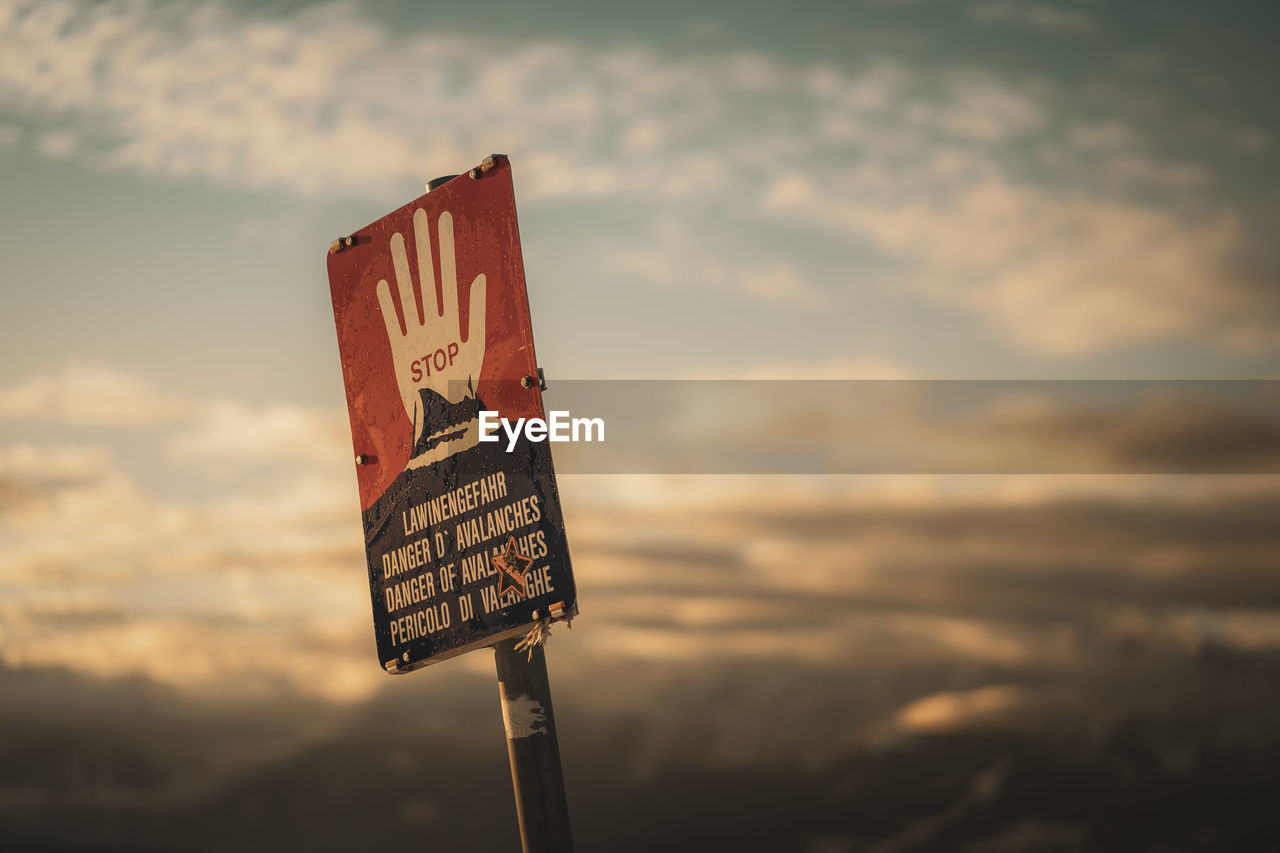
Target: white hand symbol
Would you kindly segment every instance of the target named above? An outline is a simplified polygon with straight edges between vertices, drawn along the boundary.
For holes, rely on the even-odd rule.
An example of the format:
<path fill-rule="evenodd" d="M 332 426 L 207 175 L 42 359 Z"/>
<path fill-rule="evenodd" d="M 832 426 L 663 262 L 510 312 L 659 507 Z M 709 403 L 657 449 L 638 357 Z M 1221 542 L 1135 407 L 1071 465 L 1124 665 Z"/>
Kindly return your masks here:
<path fill-rule="evenodd" d="M 414 282 L 409 269 L 404 238 L 398 231 L 391 237 L 390 246 L 405 327 L 402 331 L 387 280 L 378 282 L 377 294 L 392 350 L 394 370 L 405 410 L 413 424 L 414 454 L 408 467 L 419 467 L 475 445 L 478 441 L 477 406 L 463 407 L 458 405 L 474 399 L 485 352 L 486 275 L 477 275 L 469 287 L 469 328 L 463 331 L 459 312 L 452 216 L 446 211 L 438 219 L 438 245 L 443 295 L 436 299 L 428 220 L 425 210 L 417 209 L 413 215 L 414 234 L 425 319 L 420 322 Z"/>

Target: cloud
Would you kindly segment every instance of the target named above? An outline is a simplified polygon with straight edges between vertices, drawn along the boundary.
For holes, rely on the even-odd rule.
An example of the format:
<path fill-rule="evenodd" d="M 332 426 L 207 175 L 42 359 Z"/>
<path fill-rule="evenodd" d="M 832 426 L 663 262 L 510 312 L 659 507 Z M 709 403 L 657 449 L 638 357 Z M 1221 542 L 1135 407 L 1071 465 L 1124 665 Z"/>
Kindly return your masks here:
<path fill-rule="evenodd" d="M 12 667 L 68 668 L 102 678 L 140 676 L 185 690 L 267 691 L 285 681 L 303 693 L 345 700 L 363 697 L 380 682 L 371 649 L 364 652 L 368 603 L 354 484 L 294 476 L 268 490 L 238 482 L 227 495 L 207 500 L 161 500 L 148 494 L 112 464 L 104 448 L 4 446 L 5 477 L 0 482 L 0 539 L 6 545 L 0 565 L 2 664 Z M 12 491 L 31 495 L 25 501 L 11 498 Z"/>
<path fill-rule="evenodd" d="M 595 249 L 601 267 L 610 278 L 622 278 L 669 290 L 686 285 L 714 292 L 745 296 L 756 301 L 814 309 L 829 303 L 828 294 L 812 285 L 797 264 L 767 249 L 738 245 L 720 247 L 708 245 L 696 226 L 669 218 L 656 225 L 648 238 L 621 244 L 606 244 Z"/>
<path fill-rule="evenodd" d="M 968 6 L 968 13 L 973 20 L 988 24 L 1013 24 L 1033 29 L 1060 32 L 1081 32 L 1090 30 L 1096 25 L 1093 17 L 1084 9 L 1067 3 L 1039 2 L 1032 0 L 986 0 Z"/>
<path fill-rule="evenodd" d="M 955 836 L 974 817 L 977 836 L 1007 840 L 1066 836 L 1025 826 L 1026 790 L 1047 790 L 1035 814 L 1047 827 L 1067 818 L 1040 805 L 1060 801 L 1058 783 L 1167 771 L 1176 789 L 1222 758 L 1274 749 L 1275 661 L 1280 639 L 1275 477 L 560 478 L 582 609 L 572 631 L 557 628 L 550 643 L 566 766 L 580 778 L 605 754 L 611 797 L 677 799 L 702 816 L 698 792 L 765 778 L 763 798 L 793 828 L 903 847 Z M 150 454 L 149 462 L 180 478 L 215 464 L 227 469 L 212 497 L 153 496 L 101 445 L 0 444 L 2 482 L 41 498 L 14 506 L 0 489 L 0 710 L 20 749 L 0 773 L 0 812 L 8 816 L 67 801 L 123 824 L 163 811 L 242 814 L 225 797 L 261 802 L 273 790 L 295 791 L 329 765 L 375 789 L 382 814 L 433 814 L 396 798 L 410 772 L 433 767 L 453 793 L 469 773 L 505 781 L 490 657 L 477 653 L 404 679 L 389 679 L 375 660 L 356 490 L 336 413 L 226 401 L 208 421 L 158 427 L 182 452 Z M 902 815 L 873 830 L 812 818 L 832 810 L 838 806 L 874 798 Z M 150 769 L 85 784 L 75 757 L 111 742 L 110 765 Z M 169 710 L 184 720 L 172 750 L 162 739 Z M 753 783 L 727 801 L 736 827 Z M 1111 789 L 1097 796 L 1104 821 L 1115 822 Z M 910 768 L 928 765 L 934 774 L 926 796 Z M 243 455 L 240 443 L 261 433 L 265 450 Z"/>
<path fill-rule="evenodd" d="M 740 285 L 744 292 L 766 302 L 791 303 L 809 306 L 821 305 L 824 301 L 822 294 L 805 284 L 799 275 L 788 265 L 778 263 L 771 265 L 754 267 L 742 270 L 738 275 Z"/>
<path fill-rule="evenodd" d="M 1068 138 L 1072 145 L 1087 150 L 1105 151 L 1132 148 L 1138 141 L 1135 131 L 1124 122 L 1114 121 L 1086 121 L 1073 124 L 1068 131 Z"/>
<path fill-rule="evenodd" d="M 36 142 L 36 148 L 45 156 L 51 159 L 62 159 L 70 156 L 76 150 L 77 144 L 76 136 L 67 132 L 49 132 L 40 135 Z"/>
<path fill-rule="evenodd" d="M 1038 447 L 1037 453 L 1064 456 L 1097 455 L 1119 470 L 1157 469 L 1193 472 L 1261 472 L 1274 470 L 1280 459 L 1280 420 L 1264 404 L 1261 409 L 1218 397 L 1194 385 L 1150 388 L 1126 407 L 1032 395 L 997 402 L 987 415 L 991 442 L 1020 441 Z"/>
<path fill-rule="evenodd" d="M 1019 348 L 1051 355 L 1074 356 L 1122 345 L 1204 335 L 1227 347 L 1269 348 L 1274 340 L 1272 295 L 1236 266 L 1246 244 L 1241 221 L 1231 213 L 1189 216 L 1126 202 L 1066 195 L 990 179 L 933 199 L 905 197 L 893 202 L 849 201 L 798 175 L 775 180 L 763 198 L 765 208 L 779 215 L 862 237 L 885 251 L 919 265 L 911 277 L 915 287 L 941 301 L 968 308 Z"/>
<path fill-rule="evenodd" d="M 41 437 L 0 444 L 0 638 L 0 666 L 66 668 L 101 678 L 143 677 L 187 691 L 270 692 L 286 681 L 302 693 L 346 701 L 362 698 L 379 685 L 382 674 L 362 640 L 367 639 L 367 593 L 356 487 L 343 413 L 215 400 L 194 406 L 128 374 L 96 368 L 72 368 L 63 374 L 23 382 L 2 392 L 9 435 L 32 429 L 21 420 L 60 421 L 60 433 L 84 441 L 55 443 Z M 160 496 L 139 481 L 165 483 Z M 136 453 L 139 430 L 151 452 Z"/>
<path fill-rule="evenodd" d="M 998 685 L 962 691 L 949 691 L 932 695 L 911 703 L 896 714 L 894 720 L 895 725 L 905 731 L 930 733 L 947 732 L 977 726 L 1007 725 L 1009 718 L 1023 713 L 1036 697 L 1034 693 L 1018 686 Z"/>
<path fill-rule="evenodd" d="M 320 466 L 345 463 L 350 443 L 346 412 L 284 404 L 253 406 L 226 399 L 197 400 L 159 389 L 139 376 L 103 366 L 71 364 L 60 373 L 41 375 L 0 389 L 0 420 L 53 422 L 72 427 L 111 427 L 120 429 L 177 428 L 164 441 L 163 452 L 171 462 L 196 465 L 210 472 L 249 467 Z"/>
<path fill-rule="evenodd" d="M 113 468 L 109 452 L 104 447 L 23 443 L 0 446 L 0 519 L 9 518 L 20 520 L 28 511 L 47 505 L 50 496 L 64 490 L 88 486 L 107 476 Z"/>
<path fill-rule="evenodd" d="M 879 358 L 838 359 L 692 367 L 678 380 L 561 380 L 556 394 L 569 411 L 588 411 L 609 423 L 609 442 L 569 445 L 557 451 L 558 469 L 564 473 L 815 474 L 946 473 L 950 474 L 1269 473 L 1280 471 L 1280 417 L 1272 381 L 999 381 L 901 378 L 908 368 Z"/>
<path fill-rule="evenodd" d="M 19 443 L 5 446 L 0 451 L 0 468 L 7 477 L 37 484 L 53 484 L 63 486 L 96 480 L 111 470 L 112 466 L 109 453 L 102 447 Z"/>
<path fill-rule="evenodd" d="M 874 650 L 879 667 L 915 667 L 937 662 L 1000 669 L 1071 666 L 1111 644 L 1144 644 L 1188 654 L 1212 644 L 1248 652 L 1274 648 L 1280 589 L 1269 574 L 1275 494 L 1270 480 L 1216 478 L 1183 486 L 1171 479 L 984 478 L 964 489 L 952 478 L 687 479 L 568 477 L 561 484 L 585 610 L 600 629 L 587 645 L 566 641 L 566 653 L 588 661 L 626 659 L 640 665 L 696 666 L 707 658 L 829 668 L 861 650 Z M 5 544 L 0 586 L 7 588 L 3 661 L 11 666 L 66 667 L 108 678 L 138 674 L 185 690 L 258 688 L 283 679 L 300 691 L 349 700 L 367 696 L 382 676 L 368 647 L 367 589 L 356 491 L 341 413 L 227 402 L 211 404 L 208 419 L 168 426 L 167 452 L 147 457 L 174 479 L 216 471 L 211 497 L 157 497 L 141 487 L 102 445 L 54 445 L 30 441 L 0 446 L 0 538 Z M 210 648 L 182 661 L 160 653 L 169 648 Z"/>
<path fill-rule="evenodd" d="M 658 57 L 641 51 L 584 51 L 568 43 L 511 44 L 495 37 L 393 33 L 345 4 L 328 4 L 276 18 L 239 15 L 227 6 L 210 2 L 180 13 L 163 3 L 19 3 L 0 35 L 0 77 L 28 115 L 77 117 L 95 133 L 83 146 L 105 164 L 175 177 L 197 177 L 253 187 L 281 187 L 308 195 L 346 194 L 381 199 L 407 182 L 418 185 L 441 164 L 465 165 L 485 151 L 510 150 L 525 165 L 524 197 L 658 191 L 682 195 L 721 177 L 713 159 L 693 151 L 686 157 L 646 158 L 626 169 L 595 152 L 613 144 L 618 124 L 668 103 L 661 117 L 624 133 L 629 150 L 643 150 L 706 125 L 697 112 L 714 102 L 714 91 L 684 92 L 684 69 L 663 72 Z M 758 56 L 734 55 L 705 68 L 746 93 L 775 87 L 780 70 Z M 59 142 L 48 154 L 70 154 L 70 146 Z"/>
<path fill-rule="evenodd" d="M 90 4 L 55 0 L 12 7 L 0 35 L 0 77 L 7 104 L 45 139 L 60 135 L 53 152 L 109 167 L 301 194 L 385 200 L 447 167 L 456 169 L 495 149 L 513 154 L 524 201 L 568 200 L 637 217 L 641 224 L 626 240 L 595 239 L 593 275 L 635 277 L 656 285 L 712 287 L 753 300 L 805 310 L 831 306 L 850 277 L 796 250 L 795 235 L 814 230 L 846 253 L 849 235 L 903 263 L 900 274 L 918 296 L 973 313 L 1020 350 L 1060 358 L 1174 339 L 1200 339 L 1225 348 L 1270 348 L 1275 340 L 1275 295 L 1241 261 L 1258 249 L 1241 216 L 1211 195 L 1217 175 L 1207 162 L 1171 160 L 1130 116 L 1081 110 L 1061 88 L 1040 76 L 1011 77 L 973 66 L 923 66 L 872 55 L 843 67 L 730 49 L 669 55 L 633 42 L 601 47 L 567 39 L 518 40 L 497 34 L 397 30 L 348 6 L 328 4 L 286 13 L 243 13 L 228 5 L 207 2 L 186 9 L 148 2 Z M 969 7 L 980 20 L 1065 30 L 1089 27 L 1088 13 L 1066 5 L 998 2 Z"/>
<path fill-rule="evenodd" d="M 137 427 L 174 423 L 192 416 L 192 404 L 180 396 L 159 391 L 138 376 L 99 366 L 71 365 L 60 374 L 38 376 L 0 390 L 0 419 L 23 420 L 44 420 L 86 426 Z"/>
<path fill-rule="evenodd" d="M 197 464 L 211 470 L 224 470 L 228 467 L 297 465 L 302 464 L 321 465 L 344 464 L 351 455 L 349 427 L 345 411 L 323 411 L 285 404 L 256 407 L 230 401 L 216 401 L 203 408 L 199 421 L 175 433 L 164 446 L 167 457 L 176 462 Z"/>
<path fill-rule="evenodd" d="M 346 193 L 379 200 L 403 182 L 420 183 L 433 163 L 469 164 L 478 151 L 509 150 L 520 164 L 522 198 L 619 196 L 668 201 L 724 192 L 761 181 L 785 162 L 849 162 L 853 142 L 860 159 L 881 166 L 934 154 L 940 141 L 986 145 L 1030 137 L 1047 128 L 1044 83 L 1012 83 L 976 68 L 921 69 L 878 58 L 852 69 L 790 63 L 769 55 L 733 50 L 674 57 L 634 44 L 603 48 L 566 40 L 511 41 L 469 33 L 396 32 L 347 6 L 328 4 L 276 17 L 237 14 L 230 6 L 205 2 L 181 15 L 162 3 L 88 4 L 55 0 L 15 6 L 4 30 L 0 78 L 10 87 L 9 101 L 30 119 L 70 117 L 96 133 L 95 146 L 104 162 L 150 173 L 203 177 L 238 185 L 281 187 L 306 194 Z"/>
<path fill-rule="evenodd" d="M 867 354 L 850 356 L 838 356 L 809 360 L 769 360 L 747 365 L 719 366 L 708 365 L 692 367 L 680 378 L 712 381 L 730 379 L 781 381 L 792 380 L 906 380 L 918 378 L 918 368 L 882 356 Z"/>

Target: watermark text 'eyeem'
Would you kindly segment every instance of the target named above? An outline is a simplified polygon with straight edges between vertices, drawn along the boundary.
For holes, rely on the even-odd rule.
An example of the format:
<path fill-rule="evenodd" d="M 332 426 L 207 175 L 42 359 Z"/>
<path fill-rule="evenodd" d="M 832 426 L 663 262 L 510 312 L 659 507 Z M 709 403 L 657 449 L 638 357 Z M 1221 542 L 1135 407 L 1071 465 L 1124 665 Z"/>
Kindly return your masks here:
<path fill-rule="evenodd" d="M 501 416 L 497 411 L 484 410 L 479 413 L 479 441 L 484 442 L 497 442 L 502 439 L 498 432 L 499 426 L 506 435 L 508 441 L 506 451 L 512 453 L 522 432 L 529 441 L 537 443 L 545 440 L 553 442 L 584 441 L 589 442 L 605 440 L 605 425 L 602 418 L 572 418 L 569 411 L 557 410 L 550 411 L 547 421 L 540 418 L 518 418 L 514 422 Z"/>

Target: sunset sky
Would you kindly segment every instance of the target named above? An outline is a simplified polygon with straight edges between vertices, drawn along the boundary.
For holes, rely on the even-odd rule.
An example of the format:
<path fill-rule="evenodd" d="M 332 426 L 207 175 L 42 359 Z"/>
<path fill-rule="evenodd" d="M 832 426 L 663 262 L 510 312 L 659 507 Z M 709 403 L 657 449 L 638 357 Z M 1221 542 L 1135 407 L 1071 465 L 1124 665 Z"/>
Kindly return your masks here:
<path fill-rule="evenodd" d="M 431 831 L 451 850 L 463 824 L 509 845 L 515 832 L 490 657 L 483 652 L 394 680 L 375 661 L 352 453 L 325 264 L 327 245 L 419 195 L 426 180 L 510 155 L 538 356 L 552 386 L 560 379 L 1275 379 L 1280 377 L 1280 116 L 1275 3 L 874 0 L 806 4 L 682 3 L 604 4 L 92 2 L 0 2 L 0 843 L 271 849 L 280 832 L 252 804 L 269 801 L 308 825 L 313 847 L 353 848 L 378 811 L 326 806 L 348 776 L 390 802 L 389 842 Z M 570 798 L 586 849 L 639 849 L 670 834 L 817 851 L 876 849 L 1129 849 L 1150 815 L 1106 810 L 1130 785 L 1189 796 L 1253 778 L 1280 749 L 1274 706 L 1280 695 L 1280 485 L 1274 476 L 1122 476 L 1080 475 L 753 478 L 575 475 L 560 478 L 583 616 L 549 644 Z M 1171 834 L 1246 848 L 1265 833 L 1239 790 L 1192 816 L 1150 818 Z M 1273 418 L 1221 436 L 1274 450 L 1280 430 Z M 923 765 L 944 768 L 926 792 L 897 775 Z M 757 832 L 735 821 L 730 795 L 759 814 Z M 494 830 L 474 806 L 490 792 L 499 822 Z M 1027 452 L 1062 453 L 1056 432 Z M 68 800 L 77 820 L 54 819 Z"/>

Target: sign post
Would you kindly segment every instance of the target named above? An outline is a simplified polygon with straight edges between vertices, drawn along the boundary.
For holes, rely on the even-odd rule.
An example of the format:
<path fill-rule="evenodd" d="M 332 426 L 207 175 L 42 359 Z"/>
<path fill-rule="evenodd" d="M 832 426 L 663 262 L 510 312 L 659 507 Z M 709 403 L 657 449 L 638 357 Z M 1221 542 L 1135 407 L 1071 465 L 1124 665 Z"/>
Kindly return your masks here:
<path fill-rule="evenodd" d="M 495 154 L 467 174 L 431 183 L 429 193 L 329 246 L 328 270 L 351 425 L 379 663 L 391 674 L 406 673 L 479 648 L 494 647 L 522 841 L 525 851 L 568 851 L 572 845 L 542 640 L 547 625 L 577 615 L 576 593 L 549 446 L 525 436 L 499 442 L 480 440 L 483 418 L 544 418 L 516 218 L 510 163 Z"/>
<path fill-rule="evenodd" d="M 572 850 L 572 839 L 544 649 L 541 644 L 534 644 L 527 652 L 516 648 L 517 640 L 509 639 L 495 645 L 494 652 L 521 839 L 525 853 L 555 853 Z"/>

